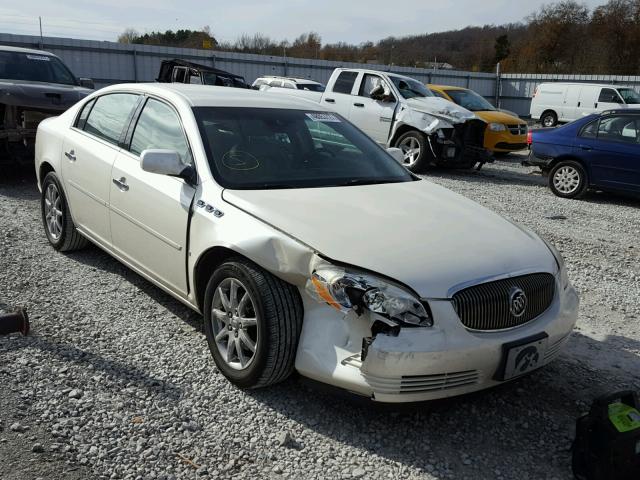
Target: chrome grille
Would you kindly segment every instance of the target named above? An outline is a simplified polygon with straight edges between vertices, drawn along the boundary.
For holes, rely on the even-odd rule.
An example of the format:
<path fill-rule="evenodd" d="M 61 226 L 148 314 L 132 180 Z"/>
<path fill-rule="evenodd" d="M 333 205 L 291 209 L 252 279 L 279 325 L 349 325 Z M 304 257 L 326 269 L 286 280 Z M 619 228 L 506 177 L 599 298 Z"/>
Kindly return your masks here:
<path fill-rule="evenodd" d="M 452 299 L 453 305 L 462 323 L 468 328 L 475 330 L 497 330 L 506 329 L 522 325 L 541 315 L 550 305 L 553 299 L 555 290 L 555 277 L 548 273 L 536 273 L 477 285 L 467 288 L 456 293 Z M 516 316 L 512 313 L 511 292 L 515 289 L 519 289 L 527 296 L 526 308 L 520 316 Z"/>
<path fill-rule="evenodd" d="M 508 128 L 512 135 L 526 135 L 528 130 L 528 128 L 527 124 L 520 124 L 516 125 L 507 125 Z"/>

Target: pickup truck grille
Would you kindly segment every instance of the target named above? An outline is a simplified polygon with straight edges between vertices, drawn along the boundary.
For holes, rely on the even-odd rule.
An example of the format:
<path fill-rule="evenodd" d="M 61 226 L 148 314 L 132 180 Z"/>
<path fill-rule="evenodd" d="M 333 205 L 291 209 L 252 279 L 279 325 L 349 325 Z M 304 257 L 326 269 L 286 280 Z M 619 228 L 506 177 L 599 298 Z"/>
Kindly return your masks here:
<path fill-rule="evenodd" d="M 548 273 L 538 273 L 515 277 L 477 285 L 458 291 L 452 298 L 453 305 L 462 323 L 469 329 L 486 331 L 507 329 L 523 325 L 536 318 L 548 309 L 554 297 L 555 289 L 555 277 Z M 526 299 L 523 311 L 514 313 L 514 292 L 522 292 Z"/>
<path fill-rule="evenodd" d="M 527 124 L 521 124 L 517 125 L 507 125 L 507 127 L 512 135 L 526 135 L 528 131 L 528 127 Z"/>

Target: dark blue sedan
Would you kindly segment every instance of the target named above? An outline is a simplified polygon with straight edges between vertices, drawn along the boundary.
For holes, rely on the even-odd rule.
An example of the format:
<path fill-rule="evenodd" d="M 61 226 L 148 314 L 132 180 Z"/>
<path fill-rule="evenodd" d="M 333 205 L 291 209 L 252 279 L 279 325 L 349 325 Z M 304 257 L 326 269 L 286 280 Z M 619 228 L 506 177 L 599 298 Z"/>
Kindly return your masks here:
<path fill-rule="evenodd" d="M 580 198 L 589 188 L 598 190 L 640 193 L 640 109 L 609 110 L 599 114 L 593 114 L 558 128 L 533 131 L 531 153 L 525 164 L 538 166 L 548 175 L 550 187 L 554 194 L 564 198 Z"/>

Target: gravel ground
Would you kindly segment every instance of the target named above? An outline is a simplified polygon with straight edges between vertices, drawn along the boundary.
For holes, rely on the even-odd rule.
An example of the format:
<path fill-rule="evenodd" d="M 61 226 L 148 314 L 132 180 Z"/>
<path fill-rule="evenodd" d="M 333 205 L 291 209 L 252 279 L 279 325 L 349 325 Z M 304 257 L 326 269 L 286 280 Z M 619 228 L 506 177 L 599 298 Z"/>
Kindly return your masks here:
<path fill-rule="evenodd" d="M 52 479 L 341 478 L 479 479 L 570 479 L 570 447 L 576 416 L 585 412 L 594 396 L 621 388 L 640 388 L 640 200 L 594 193 L 582 202 L 555 198 L 532 168 L 521 167 L 515 154 L 477 172 L 435 172 L 429 178 L 539 232 L 558 246 L 566 258 L 570 275 L 582 298 L 580 322 L 563 355 L 546 369 L 499 388 L 457 399 L 402 408 L 382 407 L 309 388 L 296 377 L 267 390 L 245 393 L 232 387 L 216 370 L 207 348 L 199 317 L 95 247 L 67 255 L 56 253 L 47 245 L 40 223 L 38 195 L 31 172 L 0 179 L 0 311 L 20 305 L 28 308 L 33 328 L 31 336 L 0 336 L 0 479 Z"/>

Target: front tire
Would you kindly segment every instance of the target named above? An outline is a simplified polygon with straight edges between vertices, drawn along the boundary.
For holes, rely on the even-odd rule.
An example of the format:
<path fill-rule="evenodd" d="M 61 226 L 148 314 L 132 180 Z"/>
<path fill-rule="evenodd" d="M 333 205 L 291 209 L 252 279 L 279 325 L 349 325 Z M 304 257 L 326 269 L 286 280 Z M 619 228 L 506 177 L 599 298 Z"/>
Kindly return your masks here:
<path fill-rule="evenodd" d="M 302 324 L 303 310 L 301 298 L 297 290 L 293 287 L 245 259 L 237 258 L 229 261 L 217 268 L 210 279 L 205 292 L 204 305 L 205 332 L 211 353 L 218 368 L 229 381 L 241 388 L 250 389 L 268 386 L 284 380 L 293 372 L 296 352 Z"/>
<path fill-rule="evenodd" d="M 425 135 L 418 131 L 413 130 L 405 133 L 399 137 L 395 144 L 395 146 L 403 151 L 404 156 L 403 165 L 409 170 L 414 173 L 421 173 L 428 169 L 432 156 Z"/>
<path fill-rule="evenodd" d="M 579 198 L 585 195 L 588 188 L 588 180 L 586 172 L 583 166 L 579 163 L 575 161 L 562 161 L 553 167 L 549 174 L 549 186 L 554 194 L 562 198 Z"/>
<path fill-rule="evenodd" d="M 54 172 L 49 172 L 42 181 L 41 210 L 44 229 L 49 242 L 57 251 L 66 252 L 81 249 L 87 245 L 88 240 L 78 232 L 71 216 L 65 195 L 60 182 L 57 176 Z"/>

